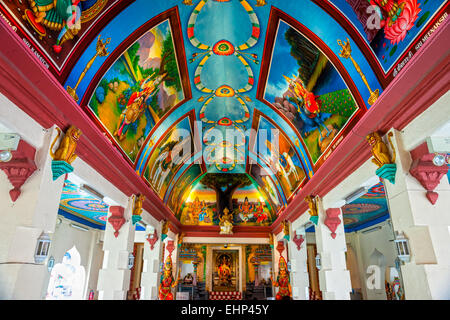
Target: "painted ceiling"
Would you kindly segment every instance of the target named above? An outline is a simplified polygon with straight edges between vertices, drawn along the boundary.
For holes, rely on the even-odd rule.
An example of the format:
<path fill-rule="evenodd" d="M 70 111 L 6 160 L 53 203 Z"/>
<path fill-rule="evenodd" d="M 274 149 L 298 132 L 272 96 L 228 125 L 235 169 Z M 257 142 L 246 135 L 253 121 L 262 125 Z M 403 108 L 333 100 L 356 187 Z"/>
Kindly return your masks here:
<path fill-rule="evenodd" d="M 107 220 L 107 216 L 109 207 L 108 204 L 81 189 L 79 185 L 67 179 L 65 179 L 60 202 L 59 211 L 58 213 L 66 218 L 93 228 L 104 230 Z M 138 223 L 135 230 L 139 231 L 146 230 L 143 226 Z"/>
<path fill-rule="evenodd" d="M 218 222 L 213 209 L 231 206 L 238 224 L 269 225 L 322 165 L 426 40 L 427 34 L 449 12 L 447 1 L 401 0 L 397 11 L 393 0 L 382 6 L 378 0 L 291 1 L 287 0 L 99 0 L 69 1 L 31 0 L 26 1 L 0 1 L 0 12 L 35 54 L 76 101 L 98 129 L 102 131 L 144 181 L 185 224 L 205 224 Z M 218 175 L 228 175 L 220 188 L 205 183 Z M 100 207 L 90 211 L 89 219 L 97 223 L 95 213 Z M 233 193 L 224 196 L 228 186 Z"/>

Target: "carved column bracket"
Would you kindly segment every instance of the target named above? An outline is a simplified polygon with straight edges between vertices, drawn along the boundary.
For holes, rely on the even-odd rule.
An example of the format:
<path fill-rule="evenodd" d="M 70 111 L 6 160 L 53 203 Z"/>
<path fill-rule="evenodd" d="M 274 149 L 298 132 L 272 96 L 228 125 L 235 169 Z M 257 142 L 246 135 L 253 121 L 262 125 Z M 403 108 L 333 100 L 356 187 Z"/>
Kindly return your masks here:
<path fill-rule="evenodd" d="M 301 246 L 304 241 L 303 235 L 298 235 L 295 230 L 294 235 L 293 242 L 296 244 L 298 252 L 301 248 Z"/>
<path fill-rule="evenodd" d="M 20 189 L 25 182 L 34 172 L 37 168 L 34 161 L 35 153 L 35 148 L 30 145 L 23 140 L 20 140 L 18 147 L 16 151 L 12 151 L 12 159 L 8 162 L 0 162 L 0 169 L 4 171 L 14 188 L 9 191 L 10 196 L 13 202 L 15 202 L 21 193 Z"/>
<path fill-rule="evenodd" d="M 413 177 L 417 179 L 423 187 L 427 190 L 426 195 L 427 199 L 434 205 L 437 200 L 439 195 L 434 190 L 439 184 L 443 176 L 447 174 L 448 170 L 448 166 L 444 165 L 442 166 L 438 166 L 434 165 L 432 161 L 434 157 L 434 154 L 428 153 L 428 149 L 425 144 L 423 144 L 411 152 L 411 154 L 413 161 L 411 167 L 409 171 Z"/>
<path fill-rule="evenodd" d="M 118 237 L 120 228 L 121 228 L 126 221 L 124 217 L 124 208 L 120 206 L 111 206 L 109 210 L 111 211 L 111 215 L 108 219 L 108 221 L 113 227 L 115 231 L 113 235 L 117 238 Z"/>
<path fill-rule="evenodd" d="M 147 238 L 146 238 L 148 242 L 150 245 L 150 249 L 153 250 L 154 248 L 154 246 L 158 240 L 158 237 L 157 230 L 155 229 L 153 234 L 148 234 Z"/>
<path fill-rule="evenodd" d="M 326 217 L 324 221 L 324 224 L 328 227 L 331 232 L 331 236 L 334 240 L 336 238 L 336 234 L 335 232 L 337 228 L 341 222 L 339 215 L 341 213 L 341 209 L 339 208 L 330 208 L 326 210 Z"/>

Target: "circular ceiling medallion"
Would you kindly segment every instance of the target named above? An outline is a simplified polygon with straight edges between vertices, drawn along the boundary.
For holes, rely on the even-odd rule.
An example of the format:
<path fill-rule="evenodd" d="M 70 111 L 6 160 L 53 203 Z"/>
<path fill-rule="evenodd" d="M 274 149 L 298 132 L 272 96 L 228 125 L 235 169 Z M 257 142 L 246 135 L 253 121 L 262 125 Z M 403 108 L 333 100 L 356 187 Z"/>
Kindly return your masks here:
<path fill-rule="evenodd" d="M 234 89 L 227 85 L 223 85 L 216 89 L 215 94 L 218 97 L 230 97 L 234 96 L 235 92 L 234 93 Z"/>
<path fill-rule="evenodd" d="M 218 122 L 217 121 L 218 125 L 225 126 L 231 126 L 233 124 L 232 120 L 226 117 L 223 118 L 221 118 Z"/>
<path fill-rule="evenodd" d="M 235 50 L 234 47 L 231 42 L 230 42 L 226 40 L 219 40 L 213 47 L 213 53 L 217 55 L 228 56 L 234 54 Z"/>

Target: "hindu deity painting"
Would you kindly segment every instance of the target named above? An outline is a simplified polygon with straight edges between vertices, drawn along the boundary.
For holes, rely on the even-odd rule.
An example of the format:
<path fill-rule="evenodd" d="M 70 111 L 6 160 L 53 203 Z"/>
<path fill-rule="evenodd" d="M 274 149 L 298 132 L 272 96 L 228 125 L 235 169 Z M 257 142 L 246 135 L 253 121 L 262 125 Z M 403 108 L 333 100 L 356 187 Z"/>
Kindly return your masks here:
<path fill-rule="evenodd" d="M 254 180 L 246 174 L 225 174 L 207 173 L 200 178 L 190 190 L 186 199 L 182 197 L 183 201 L 176 215 L 183 224 L 194 225 L 219 225 L 222 216 L 226 209 L 231 214 L 233 219 L 233 224 L 252 226 L 265 226 L 271 224 L 276 216 L 276 209 L 261 191 Z M 224 188 L 220 187 L 220 183 L 226 181 L 228 187 Z"/>
<path fill-rule="evenodd" d="M 269 103 L 288 120 L 297 131 L 303 144 L 306 148 L 313 164 L 317 163 L 319 159 L 333 144 L 341 132 L 356 113 L 358 108 L 354 98 L 340 74 L 324 53 L 304 35 L 288 24 L 281 20 L 276 35 L 268 78 L 263 97 Z"/>
<path fill-rule="evenodd" d="M 170 192 L 167 198 L 167 204 L 174 214 L 179 211 L 182 204 L 186 199 L 189 195 L 194 185 L 196 180 L 199 179 L 203 172 L 202 166 L 199 164 L 192 164 L 179 178 L 176 182 L 172 184 L 172 189 L 167 191 L 166 195 Z M 199 218 L 203 221 L 206 215 L 203 215 Z"/>
<path fill-rule="evenodd" d="M 306 175 L 304 169 L 297 151 L 290 141 L 276 125 L 265 117 L 261 115 L 254 118 L 254 125 L 257 133 L 254 145 L 252 151 L 262 159 L 275 175 L 279 182 L 287 198 L 289 198 L 300 186 L 306 179 Z"/>
<path fill-rule="evenodd" d="M 377 0 L 333 0 L 328 2 L 342 13 L 356 28 L 361 36 L 369 45 L 385 72 L 392 68 L 397 61 L 408 49 L 408 48 L 427 27 L 430 21 L 437 17 L 438 19 L 443 16 L 444 8 L 447 1 L 441 0 L 389 0 L 385 1 Z"/>
<path fill-rule="evenodd" d="M 274 181 L 267 171 L 257 164 L 250 164 L 249 172 L 252 177 L 258 185 L 258 188 L 262 194 L 264 194 L 266 199 L 278 214 L 284 205 L 285 203 Z"/>
<path fill-rule="evenodd" d="M 2 0 L 0 4 L 0 11 L 3 17 L 8 20 L 18 34 L 28 40 L 27 45 L 31 47 L 39 54 L 43 63 L 58 77 L 72 53 L 78 49 L 80 43 L 91 36 L 89 33 L 94 25 L 104 26 L 111 18 L 111 14 L 118 13 L 133 1 L 111 0 L 28 0 L 19 1 Z"/>
<path fill-rule="evenodd" d="M 213 291 L 233 291 L 237 289 L 238 283 L 238 275 L 237 260 L 238 262 L 237 250 L 229 250 L 225 251 L 219 250 L 214 250 L 213 255 L 214 266 L 213 279 Z"/>
<path fill-rule="evenodd" d="M 181 102 L 185 96 L 181 83 L 180 72 L 177 64 L 171 27 L 169 20 L 165 20 L 145 33 L 120 55 L 99 82 L 89 102 L 89 108 L 110 135 L 118 144 L 123 152 L 131 161 L 135 160 L 146 139 L 158 123 L 170 110 Z"/>
<path fill-rule="evenodd" d="M 186 116 L 173 126 L 161 139 L 152 150 L 150 155 L 147 160 L 147 166 L 144 172 L 144 177 L 150 184 L 158 195 L 163 199 L 170 182 L 176 173 L 183 165 L 191 161 L 191 156 L 195 153 L 196 146 L 194 142 L 193 125 L 191 117 Z"/>

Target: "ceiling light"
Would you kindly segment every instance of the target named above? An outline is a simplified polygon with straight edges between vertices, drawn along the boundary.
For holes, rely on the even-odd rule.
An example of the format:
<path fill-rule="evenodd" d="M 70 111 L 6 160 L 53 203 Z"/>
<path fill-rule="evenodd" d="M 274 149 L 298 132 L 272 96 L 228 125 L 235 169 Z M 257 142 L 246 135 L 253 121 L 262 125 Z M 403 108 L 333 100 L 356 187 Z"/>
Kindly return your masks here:
<path fill-rule="evenodd" d="M 377 227 L 372 228 L 361 231 L 361 233 L 365 234 L 373 232 L 381 229 L 382 228 L 381 226 L 377 226 Z"/>
<path fill-rule="evenodd" d="M 70 224 L 70 226 L 76 229 L 83 231 L 89 231 L 89 229 L 79 225 L 75 224 Z"/>
<path fill-rule="evenodd" d="M 361 187 L 354 192 L 346 197 L 345 200 L 346 204 L 348 204 L 359 198 L 367 193 L 370 188 L 368 187 Z"/>
<path fill-rule="evenodd" d="M 0 162 L 9 162 L 12 158 L 12 152 L 9 150 L 2 150 L 4 151 L 0 151 Z"/>
<path fill-rule="evenodd" d="M 100 200 L 102 200 L 104 199 L 104 195 L 99 192 L 91 187 L 87 185 L 83 184 L 80 185 L 80 190 L 81 190 L 96 198 Z"/>
<path fill-rule="evenodd" d="M 432 161 L 435 166 L 444 166 L 442 165 L 446 164 L 446 157 L 445 155 L 436 153 Z"/>

